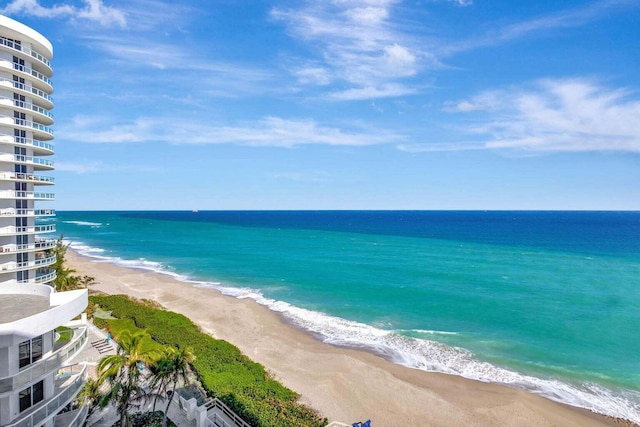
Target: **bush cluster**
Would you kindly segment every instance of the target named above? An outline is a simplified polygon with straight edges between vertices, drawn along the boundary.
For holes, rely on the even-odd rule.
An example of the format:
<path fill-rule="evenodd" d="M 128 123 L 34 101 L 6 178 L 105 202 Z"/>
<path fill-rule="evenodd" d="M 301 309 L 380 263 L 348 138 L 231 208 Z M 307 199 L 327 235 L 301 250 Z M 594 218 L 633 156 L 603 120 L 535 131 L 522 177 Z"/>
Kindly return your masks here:
<path fill-rule="evenodd" d="M 327 420 L 322 418 L 313 410 L 298 402 L 299 395 L 273 379 L 263 366 L 249 359 L 236 347 L 225 341 L 216 339 L 207 334 L 201 332 L 193 322 L 183 315 L 157 308 L 154 304 L 140 303 L 122 295 L 100 295 L 90 297 L 91 301 L 104 309 L 112 311 L 112 315 L 120 319 L 131 319 L 137 327 L 147 330 L 154 340 L 165 345 L 172 345 L 179 348 L 190 347 L 197 358 L 192 365 L 203 387 L 209 395 L 220 399 L 252 426 L 261 427 L 271 426 L 276 427 L 303 426 L 318 427 L 326 424 Z"/>

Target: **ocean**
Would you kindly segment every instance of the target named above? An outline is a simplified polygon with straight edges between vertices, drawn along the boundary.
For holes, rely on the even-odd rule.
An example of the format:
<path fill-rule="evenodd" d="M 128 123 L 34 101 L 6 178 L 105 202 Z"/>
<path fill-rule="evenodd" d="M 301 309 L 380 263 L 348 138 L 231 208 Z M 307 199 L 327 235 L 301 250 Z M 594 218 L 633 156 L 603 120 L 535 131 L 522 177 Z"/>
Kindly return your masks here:
<path fill-rule="evenodd" d="M 523 389 L 561 402 L 640 423 L 640 212 L 374 211 L 135 211 L 127 212 L 57 212 L 57 231 L 80 253 L 105 262 L 167 274 L 197 286 L 211 287 L 238 298 L 252 298 L 329 344 L 366 349 L 399 364 Z"/>

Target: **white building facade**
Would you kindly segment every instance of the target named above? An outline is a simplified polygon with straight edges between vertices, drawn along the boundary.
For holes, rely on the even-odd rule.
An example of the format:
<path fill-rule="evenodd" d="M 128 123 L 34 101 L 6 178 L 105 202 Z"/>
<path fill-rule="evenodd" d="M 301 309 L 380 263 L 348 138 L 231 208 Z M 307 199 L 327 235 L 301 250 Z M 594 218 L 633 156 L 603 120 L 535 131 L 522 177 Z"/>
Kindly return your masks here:
<path fill-rule="evenodd" d="M 70 328 L 59 327 L 79 315 L 87 307 L 87 290 L 56 292 L 52 286 L 56 273 L 51 267 L 56 261 L 51 249 L 56 245 L 55 225 L 49 221 L 56 213 L 48 204 L 55 198 L 49 190 L 55 181 L 45 172 L 53 170 L 53 163 L 46 157 L 53 155 L 52 107 L 51 62 L 53 54 L 52 45 L 47 39 L 29 27 L 0 15 L 0 427 L 81 426 L 86 416 L 86 407 L 73 404 L 75 397 L 86 380 L 86 364 L 72 362 L 87 341 L 87 329 L 79 324 Z"/>

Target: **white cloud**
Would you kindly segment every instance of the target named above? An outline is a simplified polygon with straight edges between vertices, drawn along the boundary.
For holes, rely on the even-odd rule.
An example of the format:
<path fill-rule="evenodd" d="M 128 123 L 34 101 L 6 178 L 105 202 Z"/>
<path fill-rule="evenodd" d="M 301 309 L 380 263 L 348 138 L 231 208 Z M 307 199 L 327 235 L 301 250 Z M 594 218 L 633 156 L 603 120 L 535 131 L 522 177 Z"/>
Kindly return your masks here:
<path fill-rule="evenodd" d="M 174 88 L 173 93 L 181 93 L 183 99 L 189 96 L 196 96 L 208 99 L 212 96 L 233 97 L 268 93 L 279 89 L 274 82 L 278 77 L 276 73 L 249 65 L 227 62 L 202 54 L 200 46 L 191 44 L 186 45 L 166 39 L 150 40 L 145 34 L 134 39 L 127 35 L 87 35 L 83 39 L 92 49 L 103 53 L 97 57 L 99 61 L 109 60 L 108 64 L 97 68 L 96 72 L 79 77 L 85 79 L 97 79 L 112 78 L 117 71 L 122 73 L 120 80 L 121 84 L 129 83 L 135 86 L 135 92 L 139 93 L 144 88 L 153 88 L 150 97 L 166 93 L 167 84 Z M 148 72 L 132 72 L 136 67 L 164 71 L 150 79 Z M 110 76 L 102 76 L 101 72 L 108 72 Z M 307 78 L 314 77 L 308 74 Z"/>
<path fill-rule="evenodd" d="M 474 112 L 476 123 L 468 128 L 468 133 L 476 135 L 480 138 L 471 144 L 442 145 L 443 148 L 456 150 L 468 147 L 478 148 L 479 140 L 482 147 L 490 149 L 512 149 L 536 151 L 619 151 L 640 152 L 640 100 L 637 95 L 626 90 L 608 88 L 588 79 L 550 79 L 537 82 L 530 87 L 485 92 L 474 98 L 456 103 L 448 111 L 463 112 Z M 479 125 L 477 115 L 487 115 Z"/>
<path fill-rule="evenodd" d="M 96 163 L 86 162 L 80 163 L 56 162 L 55 167 L 56 171 L 70 172 L 80 174 L 97 172 L 101 171 L 101 165 Z"/>
<path fill-rule="evenodd" d="M 501 100 L 496 92 L 485 92 L 470 99 L 456 102 L 446 102 L 444 106 L 443 110 L 447 112 L 461 112 L 484 111 L 493 109 L 498 107 L 502 101 Z"/>
<path fill-rule="evenodd" d="M 439 50 L 442 55 L 449 55 L 453 53 L 506 42 L 533 35 L 539 35 L 549 31 L 564 28 L 576 28 L 606 17 L 608 12 L 616 8 L 637 7 L 639 3 L 635 0 L 601 0 L 593 3 L 540 16 L 527 20 L 500 27 L 481 35 L 477 35 L 463 42 L 448 44 Z M 449 0 L 459 3 L 466 3 L 465 0 Z"/>
<path fill-rule="evenodd" d="M 308 67 L 298 68 L 293 71 L 297 78 L 298 82 L 302 84 L 306 84 L 327 85 L 331 83 L 331 75 L 329 71 L 325 68 L 317 66 L 310 66 Z"/>
<path fill-rule="evenodd" d="M 121 10 L 106 5 L 100 0 L 83 0 L 85 7 L 77 7 L 67 4 L 59 4 L 49 7 L 45 7 L 40 4 L 38 0 L 13 0 L 2 9 L 0 9 L 0 13 L 8 15 L 31 16 L 42 18 L 48 18 L 67 17 L 73 20 L 85 20 L 98 23 L 104 27 L 117 26 L 124 27 L 127 22 L 125 15 Z"/>
<path fill-rule="evenodd" d="M 454 3 L 455 3 L 459 6 L 465 7 L 473 4 L 473 0 L 447 0 Z"/>
<path fill-rule="evenodd" d="M 290 10 L 273 9 L 270 16 L 285 23 L 293 37 L 306 42 L 316 56 L 317 65 L 311 70 L 317 72 L 322 69 L 321 78 L 312 78 L 304 73 L 300 79 L 300 69 L 293 69 L 301 84 L 327 85 L 331 82 L 341 82 L 346 84 L 347 88 L 344 93 L 352 89 L 359 93 L 358 97 L 342 96 L 329 98 L 342 100 L 353 99 L 374 98 L 379 94 L 386 96 L 398 96 L 385 88 L 400 85 L 401 80 L 414 76 L 424 67 L 437 65 L 433 55 L 423 53 L 415 46 L 419 45 L 408 32 L 404 33 L 392 21 L 392 6 L 397 1 L 360 1 L 350 0 L 329 2 L 308 2 L 306 6 Z M 302 70 L 311 71 L 303 66 Z M 365 90 L 361 88 L 373 88 Z"/>
<path fill-rule="evenodd" d="M 397 84 L 389 84 L 378 87 L 371 86 L 358 88 L 354 88 L 341 91 L 337 91 L 331 92 L 327 95 L 329 99 L 346 101 L 385 98 L 397 97 L 416 93 L 417 89 Z"/>
<path fill-rule="evenodd" d="M 164 142 L 174 144 L 234 144 L 271 147 L 290 147 L 312 144 L 355 146 L 364 146 L 396 142 L 402 139 L 399 135 L 379 130 L 344 130 L 339 128 L 320 125 L 313 120 L 289 120 L 276 117 L 267 117 L 261 120 L 237 126 L 221 126 L 209 125 L 191 118 L 140 118 L 128 123 L 111 124 L 107 118 L 77 116 L 69 125 L 60 124 L 58 128 L 58 137 L 65 140 L 92 143 L 125 143 Z"/>

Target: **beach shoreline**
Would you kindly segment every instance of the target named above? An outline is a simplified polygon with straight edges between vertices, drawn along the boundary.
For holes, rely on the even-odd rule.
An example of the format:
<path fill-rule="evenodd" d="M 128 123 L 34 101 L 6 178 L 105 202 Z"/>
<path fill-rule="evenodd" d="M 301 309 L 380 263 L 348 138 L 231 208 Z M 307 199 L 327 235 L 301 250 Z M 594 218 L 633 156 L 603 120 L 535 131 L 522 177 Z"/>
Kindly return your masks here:
<path fill-rule="evenodd" d="M 616 426 L 634 424 L 623 420 L 597 414 L 585 409 L 568 406 L 525 391 L 497 384 L 485 383 L 447 374 L 428 372 L 401 366 L 367 351 L 334 346 L 320 341 L 274 312 L 250 299 L 241 299 L 224 295 L 217 290 L 180 281 L 167 275 L 119 266 L 106 262 L 98 262 L 68 249 L 67 266 L 79 274 L 93 276 L 97 283 L 90 288 L 109 294 L 125 294 L 135 298 L 155 300 L 167 309 L 187 316 L 206 332 L 235 345 L 250 358 L 263 365 L 279 381 L 301 395 L 301 401 L 317 410 L 324 418 L 349 424 L 368 419 L 376 426 L 415 425 L 552 426 Z"/>

